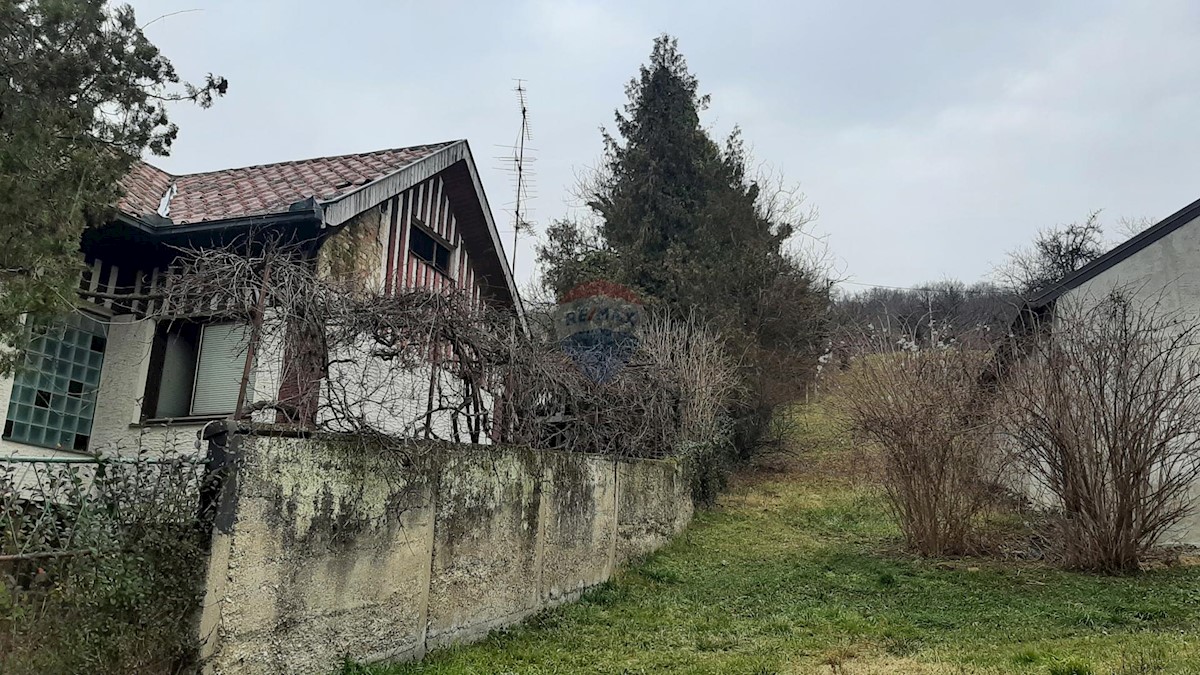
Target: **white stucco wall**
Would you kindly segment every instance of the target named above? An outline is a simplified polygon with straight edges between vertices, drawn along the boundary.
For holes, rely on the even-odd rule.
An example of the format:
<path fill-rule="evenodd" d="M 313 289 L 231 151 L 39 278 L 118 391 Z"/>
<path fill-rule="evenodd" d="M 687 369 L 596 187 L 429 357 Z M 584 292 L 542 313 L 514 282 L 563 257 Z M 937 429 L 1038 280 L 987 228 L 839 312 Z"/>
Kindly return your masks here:
<path fill-rule="evenodd" d="M 1102 297 L 1115 288 L 1127 289 L 1144 302 L 1161 301 L 1161 309 L 1168 311 L 1180 311 L 1200 315 L 1200 217 L 1182 226 L 1064 295 L 1072 302 Z"/>
<path fill-rule="evenodd" d="M 464 398 L 464 383 L 449 370 L 430 363 L 406 366 L 396 362 L 361 356 L 330 368 L 330 377 L 322 383 L 319 422 L 328 429 L 338 431 L 353 431 L 355 427 L 339 423 L 338 417 L 358 418 L 376 430 L 400 436 L 416 436 L 424 427 L 430 392 L 430 383 L 436 374 L 433 396 L 433 410 L 429 424 L 436 439 L 469 442 L 468 422 L 461 414 L 456 420 L 449 410 L 439 408 L 457 407 Z M 493 412 L 492 394 L 484 392 L 480 398 L 484 411 Z M 367 355 L 376 348 L 366 340 L 354 351 Z M 480 439 L 482 443 L 490 443 L 486 429 Z M 457 422 L 458 437 L 454 436 Z"/>
<path fill-rule="evenodd" d="M 195 454 L 203 451 L 197 435 L 207 421 L 184 420 L 168 423 L 141 423 L 141 414 L 148 376 L 150 355 L 156 323 L 129 314 L 102 319 L 108 328 L 106 345 L 88 452 L 127 455 L 145 452 L 155 455 Z M 260 387 L 278 387 L 281 349 L 268 345 L 261 353 L 252 381 Z M 15 456 L 51 457 L 56 456 L 79 456 L 78 452 L 60 451 L 0 439 L 0 457 Z M 0 415 L 6 418 L 13 385 L 12 377 L 2 377 L 0 381 Z M 264 342 L 277 338 L 272 335 L 264 335 Z"/>
<path fill-rule="evenodd" d="M 1117 288 L 1131 294 L 1146 307 L 1157 305 L 1160 311 L 1196 318 L 1200 316 L 1200 217 L 1180 227 L 1064 295 L 1058 303 L 1079 303 L 1075 306 L 1088 307 Z M 1200 545 L 1200 483 L 1192 489 L 1198 510 L 1167 536 L 1171 543 Z"/>

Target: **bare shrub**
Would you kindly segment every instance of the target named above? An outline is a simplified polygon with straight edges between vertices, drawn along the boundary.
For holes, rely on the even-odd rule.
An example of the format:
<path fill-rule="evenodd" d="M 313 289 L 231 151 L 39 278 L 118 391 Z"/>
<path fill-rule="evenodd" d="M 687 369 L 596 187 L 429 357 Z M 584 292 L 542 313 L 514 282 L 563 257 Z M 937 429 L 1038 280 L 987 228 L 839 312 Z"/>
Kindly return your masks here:
<path fill-rule="evenodd" d="M 728 407 L 738 388 L 737 364 L 724 348 L 719 335 L 711 327 L 699 320 L 694 312 L 677 319 L 667 311 L 650 317 L 640 331 L 640 348 L 647 358 L 672 379 L 680 398 L 680 442 L 688 444 L 719 444 L 730 433 Z"/>
<path fill-rule="evenodd" d="M 860 349 L 848 370 L 836 375 L 831 399 L 852 430 L 876 444 L 882 452 L 884 471 L 882 481 L 895 516 L 909 546 L 924 556 L 938 556 L 968 552 L 974 523 L 988 501 L 989 489 L 1004 465 L 995 452 L 993 417 L 976 409 L 979 399 L 975 394 L 978 375 L 988 362 L 988 352 L 947 346 L 919 349 L 913 341 L 884 336 L 867 340 L 868 349 Z"/>
<path fill-rule="evenodd" d="M 1006 429 L 1033 484 L 1045 490 L 1060 516 L 1055 540 L 1071 566 L 1114 572 L 1135 570 L 1141 558 L 1176 524 L 1195 507 L 1189 493 L 1200 471 L 1200 322 L 1164 311 L 1159 302 L 1139 303 L 1118 290 L 1094 303 L 1060 303 L 1056 316 L 1027 347 L 1026 358 L 1010 374 L 1003 389 L 1007 414 Z"/>
<path fill-rule="evenodd" d="M 641 329 L 640 349 L 659 369 L 678 393 L 679 401 L 678 437 L 676 441 L 685 460 L 693 498 L 697 504 L 712 505 L 725 485 L 734 430 L 731 411 L 741 392 L 742 380 L 739 376 L 737 361 L 730 356 L 719 334 L 710 326 L 700 321 L 694 312 L 679 320 L 665 312 L 651 317 Z"/>
<path fill-rule="evenodd" d="M 504 389 L 498 400 L 495 437 L 503 441 L 541 448 L 626 456 L 659 457 L 680 455 L 721 443 L 728 433 L 727 405 L 737 382 L 736 364 L 727 356 L 717 335 L 693 316 L 678 320 L 666 314 L 651 317 L 639 331 L 639 345 L 626 365 L 611 381 L 600 383 L 589 380 L 553 340 L 519 339 L 510 353 L 511 361 L 500 364 Z"/>

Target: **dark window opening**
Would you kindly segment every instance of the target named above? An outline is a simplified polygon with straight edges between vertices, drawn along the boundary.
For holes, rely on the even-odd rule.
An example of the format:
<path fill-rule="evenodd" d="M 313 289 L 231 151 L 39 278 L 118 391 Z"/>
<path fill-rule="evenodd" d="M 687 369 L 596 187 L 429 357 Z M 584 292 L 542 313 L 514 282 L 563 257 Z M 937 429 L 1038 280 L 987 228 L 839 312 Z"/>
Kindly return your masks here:
<path fill-rule="evenodd" d="M 42 408 L 49 408 L 51 404 L 51 392 L 44 390 L 36 390 L 35 406 Z"/>
<path fill-rule="evenodd" d="M 160 323 L 153 346 L 143 412 L 145 418 L 174 418 L 228 414 L 234 412 L 246 356 L 246 327 L 238 324 L 205 324 L 175 321 Z"/>
<path fill-rule="evenodd" d="M 76 380 L 70 380 L 68 384 L 68 394 L 76 396 L 82 395 L 84 388 L 83 382 Z"/>
<path fill-rule="evenodd" d="M 419 258 L 429 263 L 438 270 L 446 274 L 450 273 L 450 264 L 451 250 L 424 230 L 413 225 L 410 234 L 410 251 Z"/>
<path fill-rule="evenodd" d="M 91 438 L 87 435 L 81 434 L 76 434 L 74 440 L 73 449 L 80 451 L 86 451 L 88 446 L 88 442 Z"/>

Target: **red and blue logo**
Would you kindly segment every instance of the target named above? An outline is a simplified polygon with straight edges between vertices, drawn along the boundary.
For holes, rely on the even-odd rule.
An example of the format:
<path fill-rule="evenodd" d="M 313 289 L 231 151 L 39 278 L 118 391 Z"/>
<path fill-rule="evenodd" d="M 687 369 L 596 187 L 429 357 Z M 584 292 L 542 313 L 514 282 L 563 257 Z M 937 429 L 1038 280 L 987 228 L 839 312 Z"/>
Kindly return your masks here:
<path fill-rule="evenodd" d="M 606 281 L 594 281 L 581 284 L 564 295 L 556 310 L 555 327 L 561 346 L 586 376 L 593 381 L 602 384 L 612 380 L 630 360 L 638 345 L 637 330 L 642 318 L 642 304 L 635 293 L 622 285 Z"/>

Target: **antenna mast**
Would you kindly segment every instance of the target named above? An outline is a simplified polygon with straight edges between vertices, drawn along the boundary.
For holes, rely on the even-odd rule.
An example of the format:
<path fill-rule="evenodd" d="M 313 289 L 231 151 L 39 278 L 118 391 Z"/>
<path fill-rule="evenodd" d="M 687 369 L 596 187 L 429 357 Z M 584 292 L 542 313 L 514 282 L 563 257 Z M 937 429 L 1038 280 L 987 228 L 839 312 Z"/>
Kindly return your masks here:
<path fill-rule="evenodd" d="M 510 170 L 515 173 L 515 199 L 513 211 L 514 218 L 513 225 L 514 232 L 512 258 L 512 268 L 516 268 L 518 238 L 521 232 L 532 228 L 532 223 L 527 217 L 528 203 L 531 197 L 530 191 L 533 175 L 529 166 L 533 161 L 532 157 L 526 158 L 526 140 L 532 140 L 529 118 L 527 94 L 523 79 L 517 79 L 515 89 L 520 109 L 521 121 L 519 136 L 512 149 L 511 166 Z"/>

